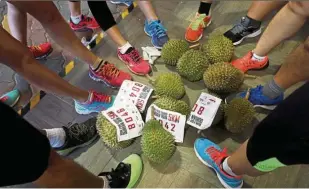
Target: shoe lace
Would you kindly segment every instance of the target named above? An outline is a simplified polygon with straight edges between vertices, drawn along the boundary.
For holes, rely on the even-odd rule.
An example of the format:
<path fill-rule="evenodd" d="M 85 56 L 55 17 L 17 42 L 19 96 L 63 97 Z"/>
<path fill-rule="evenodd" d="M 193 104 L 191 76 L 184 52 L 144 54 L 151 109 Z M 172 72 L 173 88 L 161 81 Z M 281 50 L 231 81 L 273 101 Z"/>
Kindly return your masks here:
<path fill-rule="evenodd" d="M 150 25 L 150 29 L 158 36 L 158 38 L 164 37 L 166 36 L 166 32 L 167 30 L 161 23 L 157 21 L 153 21 Z"/>
<path fill-rule="evenodd" d="M 37 52 L 42 50 L 40 46 L 38 45 L 32 45 L 34 46 L 30 46 L 30 51 L 35 52 Z"/>
<path fill-rule="evenodd" d="M 128 55 L 133 59 L 134 63 L 139 63 L 139 61 L 141 58 L 140 54 L 139 53 L 136 49 L 135 49 L 131 51 Z"/>
<path fill-rule="evenodd" d="M 97 93 L 98 92 L 92 92 L 92 101 L 99 102 L 103 102 L 107 103 L 111 102 L 111 96 Z"/>
<path fill-rule="evenodd" d="M 232 33 L 235 34 L 240 34 L 244 32 L 246 28 L 245 25 L 245 17 L 243 17 L 240 22 L 233 26 L 233 28 L 231 30 Z"/>
<path fill-rule="evenodd" d="M 118 77 L 119 73 L 120 75 L 120 70 L 113 65 L 113 64 L 107 62 L 99 68 L 98 72 L 102 74 L 104 76 L 114 78 Z"/>
<path fill-rule="evenodd" d="M 89 131 L 88 127 L 86 125 L 82 124 L 78 124 L 76 123 L 69 127 L 68 126 L 72 124 L 70 121 L 68 124 L 67 123 L 69 138 L 74 138 L 78 140 L 81 140 L 80 136 L 82 135 L 86 135 Z"/>
<path fill-rule="evenodd" d="M 192 30 L 197 30 L 201 24 L 202 27 L 206 27 L 205 26 L 204 18 L 207 16 L 205 14 L 205 16 L 203 15 L 199 15 L 195 17 L 194 20 L 193 19 L 190 26 Z"/>
<path fill-rule="evenodd" d="M 227 153 L 227 149 L 225 148 L 221 151 L 214 147 L 211 147 L 206 150 L 207 152 L 210 156 L 213 161 L 217 162 L 217 161 L 222 159 L 224 157 L 228 156 Z"/>

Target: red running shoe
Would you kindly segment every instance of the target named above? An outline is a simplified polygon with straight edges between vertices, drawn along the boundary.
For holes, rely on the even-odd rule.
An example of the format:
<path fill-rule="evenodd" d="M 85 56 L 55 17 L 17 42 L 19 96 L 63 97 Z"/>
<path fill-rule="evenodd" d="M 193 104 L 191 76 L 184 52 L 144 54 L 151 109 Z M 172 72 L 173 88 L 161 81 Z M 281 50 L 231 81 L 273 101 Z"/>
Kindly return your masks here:
<path fill-rule="evenodd" d="M 269 60 L 267 56 L 264 59 L 260 61 L 256 60 L 252 60 L 253 53 L 250 51 L 243 57 L 235 60 L 231 62 L 232 65 L 238 69 L 245 73 L 249 70 L 258 70 L 262 69 L 267 68 L 269 64 Z"/>
<path fill-rule="evenodd" d="M 82 19 L 78 24 L 74 24 L 71 19 L 70 17 L 70 23 L 69 23 L 72 30 L 76 31 L 88 29 L 97 29 L 101 27 L 99 25 L 94 18 L 83 15 L 82 14 Z"/>
<path fill-rule="evenodd" d="M 94 70 L 90 68 L 89 75 L 93 80 L 103 82 L 107 85 L 113 88 L 118 88 L 122 86 L 123 81 L 128 80 L 132 80 L 132 78 L 130 74 L 122 71 L 118 69 L 115 65 L 106 61 L 103 63 L 101 63 L 102 65 L 98 67 L 98 68 Z"/>
<path fill-rule="evenodd" d="M 147 61 L 143 60 L 138 51 L 134 47 L 130 47 L 125 54 L 122 54 L 118 48 L 117 55 L 118 53 L 118 58 L 126 64 L 129 70 L 135 74 L 140 75 L 145 75 L 149 73 L 151 69 L 151 68 Z"/>
<path fill-rule="evenodd" d="M 47 57 L 53 50 L 50 43 L 44 43 L 42 44 L 33 46 L 29 46 L 28 48 L 33 55 L 34 58 L 38 60 L 38 59 L 42 59 Z"/>

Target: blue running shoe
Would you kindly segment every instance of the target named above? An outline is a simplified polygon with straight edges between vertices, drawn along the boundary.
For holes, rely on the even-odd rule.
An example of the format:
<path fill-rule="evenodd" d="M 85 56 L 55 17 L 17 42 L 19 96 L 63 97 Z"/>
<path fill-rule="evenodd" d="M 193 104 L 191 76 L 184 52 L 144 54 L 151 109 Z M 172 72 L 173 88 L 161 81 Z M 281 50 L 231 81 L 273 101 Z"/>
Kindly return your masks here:
<path fill-rule="evenodd" d="M 113 4 L 120 5 L 118 4 L 123 4 L 129 7 L 132 3 L 133 5 L 133 1 L 131 0 L 111 0 L 110 2 Z"/>
<path fill-rule="evenodd" d="M 89 114 L 95 112 L 100 112 L 109 108 L 113 105 L 115 98 L 115 96 L 110 96 L 99 93 L 92 91 L 90 93 L 90 97 L 87 102 L 83 103 L 79 102 L 74 100 L 75 104 L 75 109 L 78 114 Z"/>
<path fill-rule="evenodd" d="M 222 150 L 219 146 L 210 141 L 210 140 L 202 138 L 200 138 L 195 141 L 194 145 L 194 149 L 197 156 L 202 163 L 211 168 L 216 172 L 217 176 L 221 183 L 225 188 L 241 188 L 243 184 L 243 182 L 242 178 L 238 176 L 234 177 L 229 175 L 223 171 L 221 164 L 226 157 L 228 157 L 226 150 L 226 149 Z"/>
<path fill-rule="evenodd" d="M 7 93 L 0 97 L 0 101 L 9 106 L 12 107 L 16 105 L 20 97 L 20 94 L 18 90 L 16 89 L 14 90 L 13 90 Z"/>
<path fill-rule="evenodd" d="M 250 96 L 248 100 L 255 106 L 253 107 L 265 108 L 263 109 L 271 110 L 275 109 L 275 108 L 279 103 L 283 101 L 284 97 L 284 95 L 283 93 L 279 96 L 273 99 L 272 99 L 268 97 L 263 94 L 263 86 L 259 85 L 257 87 L 250 89 Z M 233 94 L 229 96 L 225 99 L 225 103 L 227 103 L 228 104 L 232 99 L 237 98 L 245 98 L 247 91 L 246 91 L 235 94 Z"/>
<path fill-rule="evenodd" d="M 147 35 L 151 37 L 151 41 L 154 47 L 155 47 L 158 49 L 162 49 L 163 45 L 169 40 L 168 36 L 166 32 L 167 30 L 162 24 L 160 20 L 151 21 L 149 24 L 147 20 L 145 22 L 144 30 Z"/>

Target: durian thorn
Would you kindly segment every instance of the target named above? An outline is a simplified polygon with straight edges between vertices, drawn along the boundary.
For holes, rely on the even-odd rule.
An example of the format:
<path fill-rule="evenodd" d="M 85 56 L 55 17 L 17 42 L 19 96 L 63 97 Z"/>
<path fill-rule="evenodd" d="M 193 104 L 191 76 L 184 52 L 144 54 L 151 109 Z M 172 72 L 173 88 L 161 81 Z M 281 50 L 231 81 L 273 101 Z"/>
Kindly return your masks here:
<path fill-rule="evenodd" d="M 148 75 L 150 74 L 147 74 L 145 75 L 150 82 L 154 82 L 154 79 L 150 76 Z"/>
<path fill-rule="evenodd" d="M 198 43 L 190 46 L 189 47 L 190 49 L 196 47 L 197 47 L 201 44 Z"/>
<path fill-rule="evenodd" d="M 258 77 L 253 75 L 244 74 L 244 77 L 249 78 L 256 79 Z"/>
<path fill-rule="evenodd" d="M 159 95 L 155 95 L 150 98 L 152 99 L 157 99 L 161 97 Z"/>
<path fill-rule="evenodd" d="M 250 89 L 249 87 L 246 93 L 245 99 L 248 100 L 250 96 Z"/>

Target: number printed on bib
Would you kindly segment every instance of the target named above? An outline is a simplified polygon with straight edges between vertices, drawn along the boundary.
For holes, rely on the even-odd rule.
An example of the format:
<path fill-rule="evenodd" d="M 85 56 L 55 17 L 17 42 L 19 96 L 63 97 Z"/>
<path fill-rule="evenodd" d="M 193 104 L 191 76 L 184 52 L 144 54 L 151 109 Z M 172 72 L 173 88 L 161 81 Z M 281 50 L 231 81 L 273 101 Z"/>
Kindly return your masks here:
<path fill-rule="evenodd" d="M 135 105 L 130 101 L 126 101 L 125 103 L 119 104 L 108 109 L 102 112 L 103 115 L 116 127 L 117 131 L 117 138 L 119 142 L 127 140 L 138 137 L 142 134 L 142 130 L 144 126 L 144 123 L 141 116 L 139 111 Z"/>
<path fill-rule="evenodd" d="M 175 142 L 181 143 L 183 142 L 185 125 L 186 123 L 186 116 L 179 113 L 166 110 L 160 108 L 153 104 L 148 108 L 146 118 L 146 122 L 151 119 L 152 113 L 153 115 L 155 120 L 158 120 L 166 131 L 170 132 L 175 138 Z M 153 110 L 153 114 L 152 112 Z"/>
<path fill-rule="evenodd" d="M 125 80 L 121 86 L 121 88 L 120 88 L 117 96 L 114 103 L 116 104 L 120 104 L 124 102 L 124 101 L 131 100 L 142 114 L 143 110 L 144 112 L 148 99 L 149 99 L 151 94 L 153 91 L 153 89 L 146 85 L 142 84 L 141 83 L 127 80 Z"/>
<path fill-rule="evenodd" d="M 210 127 L 217 112 L 222 100 L 221 99 L 206 93 L 202 93 L 197 101 L 194 105 L 192 109 L 191 113 L 187 121 L 187 124 L 202 130 L 207 128 Z"/>

